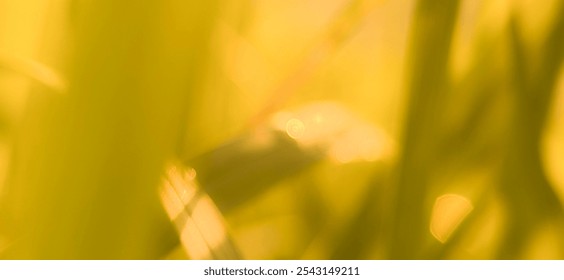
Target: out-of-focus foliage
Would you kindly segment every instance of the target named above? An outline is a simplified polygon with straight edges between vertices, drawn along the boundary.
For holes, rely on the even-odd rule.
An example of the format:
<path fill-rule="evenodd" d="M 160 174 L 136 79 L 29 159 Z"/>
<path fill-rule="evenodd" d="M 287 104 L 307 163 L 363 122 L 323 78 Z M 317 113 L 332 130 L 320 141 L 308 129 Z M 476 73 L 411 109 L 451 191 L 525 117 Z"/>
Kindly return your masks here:
<path fill-rule="evenodd" d="M 560 1 L 498 1 L 366 0 L 214 1 L 140 0 L 134 4 L 112 1 L 0 0 L 0 257 L 34 259 L 155 259 L 159 258 L 342 259 L 529 259 L 564 258 L 564 67 L 564 3 Z"/>

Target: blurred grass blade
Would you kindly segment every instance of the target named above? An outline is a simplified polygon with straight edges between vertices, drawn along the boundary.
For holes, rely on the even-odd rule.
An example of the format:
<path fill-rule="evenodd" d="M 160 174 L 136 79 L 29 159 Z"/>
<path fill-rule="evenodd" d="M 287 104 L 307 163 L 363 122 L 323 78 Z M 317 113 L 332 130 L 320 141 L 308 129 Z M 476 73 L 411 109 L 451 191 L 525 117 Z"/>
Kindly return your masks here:
<path fill-rule="evenodd" d="M 334 242 L 334 248 L 329 259 L 342 260 L 346 260 L 369 259 L 371 251 L 375 245 L 382 245 L 383 239 L 382 237 L 384 216 L 384 209 L 388 208 L 390 204 L 386 199 L 384 186 L 389 182 L 385 182 L 388 178 L 390 171 L 388 166 L 381 166 L 373 173 L 373 177 L 368 184 L 370 188 L 361 201 L 359 210 L 356 214 L 348 223 L 337 242 Z"/>
<path fill-rule="evenodd" d="M 183 248 L 191 259 L 241 259 L 239 253 L 230 237 L 224 220 L 221 214 L 212 201 L 197 185 L 196 180 L 196 171 L 191 168 L 185 168 L 179 165 L 168 167 L 164 182 L 160 192 L 162 202 L 169 217 L 174 224 L 180 237 Z"/>
<path fill-rule="evenodd" d="M 431 238 L 427 230 L 430 214 L 430 207 L 426 204 L 430 170 L 434 164 L 433 159 L 437 149 L 437 140 L 441 134 L 444 98 L 447 94 L 449 85 L 447 69 L 452 32 L 458 10 L 459 1 L 445 1 L 419 0 L 417 4 L 412 22 L 407 91 L 409 95 L 408 113 L 404 130 L 402 157 L 398 166 L 397 189 L 394 198 L 396 202 L 392 219 L 389 248 L 389 257 L 393 259 L 405 259 L 420 258 L 422 254 L 422 247 L 426 239 Z"/>
<path fill-rule="evenodd" d="M 541 45 L 541 51 L 537 54 L 527 47 L 523 38 L 520 22 L 515 15 L 512 19 L 509 30 L 512 66 L 510 70 L 514 104 L 515 108 L 510 120 L 509 135 L 506 139 L 506 158 L 500 174 L 500 188 L 507 204 L 509 216 L 504 240 L 499 251 L 498 258 L 521 258 L 528 240 L 543 223 L 556 221 L 558 234 L 564 234 L 564 222 L 563 207 L 561 202 L 546 176 L 539 150 L 549 107 L 555 93 L 556 84 L 564 55 L 564 40 L 562 35 L 564 31 L 564 3 L 560 3 L 555 24 L 551 27 L 547 37 Z M 558 244 L 560 252 L 564 252 L 564 243 Z M 535 72 L 534 63 L 539 63 Z"/>
<path fill-rule="evenodd" d="M 10 213 L 18 223 L 13 227 L 21 238 L 4 257 L 31 259 L 155 259 L 168 250 L 174 232 L 160 204 L 156 193 L 164 163 L 174 154 L 180 133 L 183 112 L 196 90 L 217 8 L 215 1 L 198 2 L 143 0 L 134 3 L 110 1 L 73 1 L 74 14 L 68 54 L 68 94 L 55 99 L 38 94 L 30 100 L 28 113 L 18 136 L 9 190 L 1 203 L 9 206 Z"/>

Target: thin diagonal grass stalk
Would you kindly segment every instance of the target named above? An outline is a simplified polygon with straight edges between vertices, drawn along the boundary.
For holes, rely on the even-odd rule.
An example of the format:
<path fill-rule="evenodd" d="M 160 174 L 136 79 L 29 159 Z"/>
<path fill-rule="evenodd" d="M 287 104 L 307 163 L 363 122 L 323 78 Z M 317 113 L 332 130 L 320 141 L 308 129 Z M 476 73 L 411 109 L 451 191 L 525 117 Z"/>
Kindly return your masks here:
<path fill-rule="evenodd" d="M 293 69 L 280 84 L 276 85 L 266 103 L 258 113 L 251 119 L 250 124 L 252 126 L 256 125 L 264 120 L 271 114 L 277 111 L 287 103 L 293 95 L 309 81 L 321 67 L 327 61 L 352 37 L 372 10 L 374 5 L 368 0 L 350 0 L 344 6 L 333 19 L 323 34 L 305 53 Z"/>
<path fill-rule="evenodd" d="M 35 60 L 3 54 L 0 54 L 0 70 L 17 74 L 22 75 L 44 86 L 57 93 L 63 93 L 66 91 L 67 83 L 58 73 L 49 67 Z"/>

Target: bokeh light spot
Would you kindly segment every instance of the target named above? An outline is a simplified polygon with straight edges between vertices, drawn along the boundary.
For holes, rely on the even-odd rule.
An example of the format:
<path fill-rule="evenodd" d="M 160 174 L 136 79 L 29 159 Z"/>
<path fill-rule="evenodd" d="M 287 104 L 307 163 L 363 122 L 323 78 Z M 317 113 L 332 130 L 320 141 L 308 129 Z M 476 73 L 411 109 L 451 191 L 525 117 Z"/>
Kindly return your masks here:
<path fill-rule="evenodd" d="M 289 119 L 286 124 L 286 131 L 289 136 L 294 139 L 298 139 L 302 138 L 305 134 L 305 132 L 306 128 L 304 124 L 301 120 L 295 118 Z"/>
<path fill-rule="evenodd" d="M 445 243 L 451 235 L 469 213 L 473 210 L 473 206 L 470 200 L 463 196 L 456 194 L 446 194 L 437 198 L 434 205 L 431 218 L 430 230 L 432 235 L 441 243 Z"/>

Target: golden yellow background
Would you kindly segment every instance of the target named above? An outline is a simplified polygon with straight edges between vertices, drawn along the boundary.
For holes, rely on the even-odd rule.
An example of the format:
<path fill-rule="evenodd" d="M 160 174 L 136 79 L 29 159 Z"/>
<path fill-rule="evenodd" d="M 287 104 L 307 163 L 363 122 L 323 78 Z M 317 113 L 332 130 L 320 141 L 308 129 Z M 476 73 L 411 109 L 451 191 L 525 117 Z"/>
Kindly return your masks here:
<path fill-rule="evenodd" d="M 8 259 L 426 259 L 564 259 L 564 68 L 564 5 L 563 1 L 501 0 L 416 0 L 214 0 L 210 1 L 154 0 L 125 1 L 89 0 L 0 0 L 0 258 Z"/>

